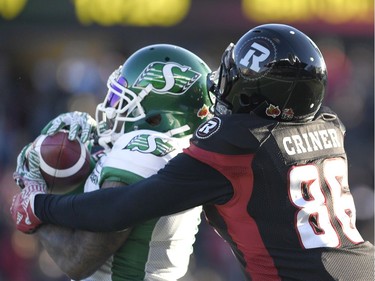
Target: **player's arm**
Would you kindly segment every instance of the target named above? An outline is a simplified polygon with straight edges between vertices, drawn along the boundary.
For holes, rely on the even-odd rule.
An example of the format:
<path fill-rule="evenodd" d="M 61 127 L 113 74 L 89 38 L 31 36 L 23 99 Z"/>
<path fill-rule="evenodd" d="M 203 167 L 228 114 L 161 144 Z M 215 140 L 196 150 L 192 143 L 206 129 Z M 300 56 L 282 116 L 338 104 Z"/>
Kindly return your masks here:
<path fill-rule="evenodd" d="M 204 204 L 222 204 L 228 201 L 233 195 L 233 189 L 229 180 L 217 170 L 185 154 L 179 154 L 168 163 L 165 168 L 161 170 L 155 175 L 134 184 L 124 187 L 112 188 L 69 196 L 63 196 L 40 194 L 35 196 L 34 212 L 41 221 L 65 226 L 93 231 L 112 231 L 121 230 L 141 222 L 154 218 L 171 214 Z M 91 208 L 90 212 L 86 211 Z"/>
<path fill-rule="evenodd" d="M 36 231 L 36 235 L 47 252 L 64 273 L 74 280 L 80 280 L 93 274 L 125 241 L 131 231 L 103 233 L 82 231 L 51 225 L 44 225 Z"/>
<path fill-rule="evenodd" d="M 41 243 L 51 257 L 64 273 L 74 280 L 80 280 L 93 274 L 124 242 L 128 236 L 130 230 L 120 232 L 108 233 L 97 233 L 82 231 L 50 225 L 45 225 L 37 230 L 36 235 L 39 239 Z M 17 158 L 17 169 L 15 175 L 15 179 L 18 185 L 22 188 L 24 187 L 24 180 L 34 180 L 34 184 L 43 183 L 42 177 L 40 174 L 37 158 L 31 156 L 28 162 L 34 165 L 29 165 L 29 169 L 25 169 L 24 163 L 30 149 L 30 145 L 26 145 Z M 124 185 L 123 183 L 109 183 L 109 186 Z M 103 189 L 107 184 L 106 182 L 102 186 Z"/>
<path fill-rule="evenodd" d="M 51 225 L 44 225 L 35 232 L 41 243 L 51 257 L 64 273 L 68 275 L 71 279 L 80 280 L 93 274 L 112 254 L 116 252 L 121 245 L 125 242 L 130 233 L 130 228 L 120 232 L 109 232 L 103 233 L 83 231 Z M 124 185 L 123 183 L 109 182 L 103 182 L 102 188 L 109 186 L 115 187 L 120 185 Z"/>

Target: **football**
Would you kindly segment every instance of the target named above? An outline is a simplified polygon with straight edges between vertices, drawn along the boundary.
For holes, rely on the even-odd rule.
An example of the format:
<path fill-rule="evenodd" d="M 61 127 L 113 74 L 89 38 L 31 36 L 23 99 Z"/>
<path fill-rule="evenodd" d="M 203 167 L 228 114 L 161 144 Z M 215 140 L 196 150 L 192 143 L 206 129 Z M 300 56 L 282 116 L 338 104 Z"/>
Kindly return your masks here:
<path fill-rule="evenodd" d="M 82 184 L 87 178 L 91 171 L 90 164 L 90 155 L 85 145 L 81 143 L 78 139 L 71 141 L 68 138 L 68 132 L 64 131 L 60 131 L 55 134 L 50 136 L 45 135 L 41 135 L 35 140 L 33 144 L 40 157 L 40 171 L 47 184 L 47 192 L 55 194 L 65 194 L 71 192 Z"/>

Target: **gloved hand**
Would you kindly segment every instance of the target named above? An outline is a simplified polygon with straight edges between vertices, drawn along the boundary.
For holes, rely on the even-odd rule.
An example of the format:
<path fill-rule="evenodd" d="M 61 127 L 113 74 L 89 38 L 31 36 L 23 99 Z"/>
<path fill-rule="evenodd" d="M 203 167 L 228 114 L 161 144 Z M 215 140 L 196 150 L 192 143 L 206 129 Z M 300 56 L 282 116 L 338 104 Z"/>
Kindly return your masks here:
<path fill-rule="evenodd" d="M 75 111 L 76 112 L 70 112 L 61 114 L 57 117 L 49 122 L 42 130 L 41 134 L 52 135 L 56 133 L 62 129 L 69 129 L 69 134 L 68 139 L 73 140 L 79 137 L 82 143 L 87 142 L 90 138 L 92 133 L 96 131 L 96 120 L 89 115 L 88 113 Z"/>
<path fill-rule="evenodd" d="M 41 222 L 34 213 L 34 200 L 36 195 L 42 193 L 46 193 L 46 183 L 40 173 L 39 166 L 39 154 L 34 150 L 30 144 L 23 149 L 17 159 L 17 166 L 16 171 L 13 176 L 17 184 L 22 188 L 22 192 L 14 196 L 10 211 L 13 219 L 16 224 L 17 229 L 25 233 L 33 233 L 41 223 Z M 28 165 L 25 161 L 26 157 L 28 160 Z"/>
<path fill-rule="evenodd" d="M 22 189 L 25 187 L 25 181 L 31 181 L 37 183 L 41 185 L 46 185 L 45 181 L 43 177 L 40 172 L 39 154 L 34 150 L 32 144 L 34 143 L 30 143 L 24 147 L 19 154 L 17 158 L 17 163 L 16 170 L 13 175 L 13 177 L 17 185 Z"/>
<path fill-rule="evenodd" d="M 12 204 L 10 210 L 13 220 L 16 224 L 16 228 L 20 231 L 26 233 L 33 233 L 37 229 L 41 222 L 38 218 L 34 213 L 34 199 L 37 194 L 44 193 L 44 189 L 42 186 L 34 185 L 27 185 L 22 191 L 22 192 L 14 196 Z"/>

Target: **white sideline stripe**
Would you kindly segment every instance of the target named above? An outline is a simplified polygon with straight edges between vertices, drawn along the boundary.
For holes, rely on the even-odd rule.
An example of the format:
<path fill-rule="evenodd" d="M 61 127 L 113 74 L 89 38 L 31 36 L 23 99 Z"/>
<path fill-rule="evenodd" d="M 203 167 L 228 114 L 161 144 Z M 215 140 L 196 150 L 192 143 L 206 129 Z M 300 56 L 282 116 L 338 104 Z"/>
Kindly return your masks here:
<path fill-rule="evenodd" d="M 40 157 L 40 168 L 47 174 L 54 177 L 59 178 L 69 177 L 77 173 L 83 166 L 86 159 L 86 150 L 84 145 L 80 142 L 79 142 L 81 150 L 81 154 L 79 159 L 76 163 L 76 164 L 69 168 L 59 170 L 55 169 L 47 164 L 42 157 Z M 41 156 L 40 149 L 41 145 L 41 144 L 46 137 L 44 134 L 37 139 L 35 146 L 36 151 L 40 154 L 38 155 Z"/>

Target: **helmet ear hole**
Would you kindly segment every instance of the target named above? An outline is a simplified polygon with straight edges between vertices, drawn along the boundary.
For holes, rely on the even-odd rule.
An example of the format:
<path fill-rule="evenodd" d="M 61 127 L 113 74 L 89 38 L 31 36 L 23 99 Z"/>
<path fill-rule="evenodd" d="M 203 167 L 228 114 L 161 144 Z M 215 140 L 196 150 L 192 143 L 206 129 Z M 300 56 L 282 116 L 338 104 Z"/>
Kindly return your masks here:
<path fill-rule="evenodd" d="M 146 117 L 146 121 L 149 125 L 153 126 L 156 126 L 160 124 L 162 119 L 162 118 L 161 114 L 158 114 L 151 116 L 147 118 Z"/>
<path fill-rule="evenodd" d="M 251 100 L 249 96 L 246 94 L 242 93 L 239 98 L 240 101 L 240 105 L 243 106 L 249 106 L 251 104 Z"/>

